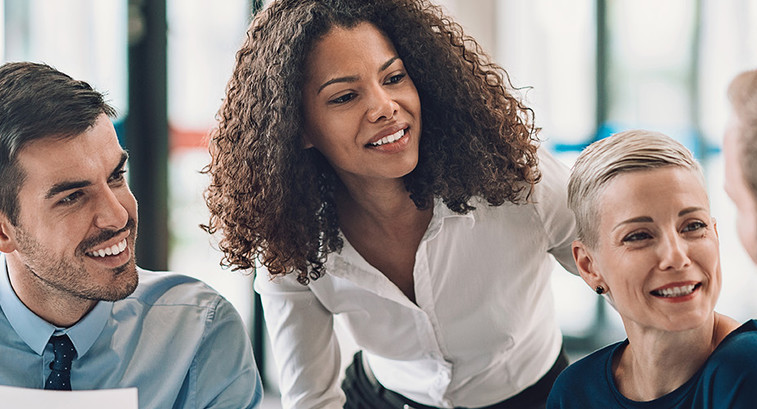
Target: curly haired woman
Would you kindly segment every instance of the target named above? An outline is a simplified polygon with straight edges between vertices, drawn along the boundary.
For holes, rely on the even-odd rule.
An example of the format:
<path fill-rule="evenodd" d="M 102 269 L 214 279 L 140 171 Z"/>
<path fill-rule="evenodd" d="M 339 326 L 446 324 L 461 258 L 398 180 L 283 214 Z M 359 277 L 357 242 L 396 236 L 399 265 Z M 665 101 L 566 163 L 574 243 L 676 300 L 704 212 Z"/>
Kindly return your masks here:
<path fill-rule="evenodd" d="M 538 147 L 531 113 L 513 94 L 507 76 L 458 25 L 427 0 L 277 0 L 255 17 L 240 51 L 211 143 L 210 186 L 205 197 L 211 212 L 208 232 L 222 231 L 221 246 L 228 266 L 256 270 L 255 289 L 261 296 L 278 368 L 284 408 L 424 408 L 433 407 L 542 408 L 555 377 L 566 365 L 549 285 L 553 255 L 569 270 L 576 271 L 571 252 L 576 222 L 566 206 L 567 169 Z M 333 321 L 340 320 L 360 347 L 340 388 L 340 352 Z"/>

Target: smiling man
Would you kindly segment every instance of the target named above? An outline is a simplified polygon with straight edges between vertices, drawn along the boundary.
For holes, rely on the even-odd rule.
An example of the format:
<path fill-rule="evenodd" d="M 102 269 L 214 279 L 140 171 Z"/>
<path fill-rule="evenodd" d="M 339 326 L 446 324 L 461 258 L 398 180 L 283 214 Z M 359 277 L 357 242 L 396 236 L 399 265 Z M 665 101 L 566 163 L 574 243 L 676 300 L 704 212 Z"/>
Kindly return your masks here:
<path fill-rule="evenodd" d="M 0 66 L 0 261 L 0 384 L 31 388 L 74 390 L 138 387 L 140 408 L 253 408 L 261 401 L 262 389 L 253 358 L 251 346 L 240 317 L 229 302 L 198 280 L 179 275 L 146 271 L 137 267 L 134 254 L 137 226 L 137 204 L 125 179 L 128 155 L 119 144 L 110 118 L 116 114 L 95 89 L 43 64 L 11 63 Z"/>

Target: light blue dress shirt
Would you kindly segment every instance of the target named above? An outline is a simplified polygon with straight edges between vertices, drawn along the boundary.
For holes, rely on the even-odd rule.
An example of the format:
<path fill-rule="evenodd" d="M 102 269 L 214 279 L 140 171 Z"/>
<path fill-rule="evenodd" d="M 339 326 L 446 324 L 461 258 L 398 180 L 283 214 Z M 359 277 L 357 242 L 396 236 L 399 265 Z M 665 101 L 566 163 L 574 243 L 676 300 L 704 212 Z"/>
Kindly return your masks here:
<path fill-rule="evenodd" d="M 240 409 L 257 407 L 262 399 L 262 385 L 255 364 L 249 339 L 239 315 L 230 303 L 204 283 L 192 278 L 176 274 L 139 270 L 139 285 L 132 295 L 117 302 L 100 302 L 81 321 L 69 328 L 57 328 L 30 311 L 19 299 L 10 285 L 4 256 L 0 256 L 0 385 L 42 389 L 50 370 L 49 365 L 54 356 L 49 340 L 51 335 L 68 334 L 78 352 L 72 364 L 71 382 L 73 390 L 83 390 L 137 387 L 140 409 L 155 408 L 217 408 Z"/>

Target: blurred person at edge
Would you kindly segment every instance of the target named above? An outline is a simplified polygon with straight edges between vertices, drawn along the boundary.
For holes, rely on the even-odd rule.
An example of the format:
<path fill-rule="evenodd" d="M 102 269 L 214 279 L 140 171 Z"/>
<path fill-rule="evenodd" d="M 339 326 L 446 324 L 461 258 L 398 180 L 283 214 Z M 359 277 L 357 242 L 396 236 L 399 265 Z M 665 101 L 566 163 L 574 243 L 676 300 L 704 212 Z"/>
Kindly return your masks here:
<path fill-rule="evenodd" d="M 757 70 L 750 70 L 739 74 L 732 81 L 729 87 L 728 92 L 732 113 L 725 133 L 723 146 L 725 169 L 725 190 L 736 206 L 738 213 L 738 233 L 743 246 L 753 261 L 757 264 Z"/>
<path fill-rule="evenodd" d="M 596 293 L 605 295 L 621 316 L 628 339 L 599 350 L 571 365 L 557 378 L 546 407 L 551 409 L 632 408 L 754 408 L 757 401 L 757 323 L 752 319 L 743 324 L 714 311 L 721 288 L 719 241 L 715 220 L 711 216 L 702 170 L 689 151 L 677 141 L 659 133 L 633 129 L 594 143 L 584 150 L 574 164 L 568 187 L 569 205 L 576 215 L 578 238 L 573 245 L 573 254 L 582 278 Z"/>
<path fill-rule="evenodd" d="M 554 255 L 564 267 L 576 272 L 570 246 L 575 236 L 575 220 L 566 205 L 567 168 L 538 146 L 531 112 L 515 97 L 505 71 L 490 61 L 478 44 L 436 6 L 425 0 L 279 0 L 255 16 L 237 61 L 211 142 L 210 185 L 205 197 L 212 215 L 206 230 L 220 233 L 226 263 L 240 269 L 256 269 L 255 290 L 261 295 L 285 408 L 512 408 L 543 408 L 555 377 L 567 364 L 556 319 L 550 284 Z M 362 350 L 355 355 L 340 388 L 340 352 L 333 321 L 341 320 Z"/>
<path fill-rule="evenodd" d="M 262 397 L 261 383 L 243 323 L 231 304 L 208 286 L 192 278 L 172 273 L 146 271 L 137 266 L 134 252 L 137 228 L 137 204 L 125 179 L 128 155 L 120 146 L 111 120 L 116 112 L 86 82 L 77 81 L 45 64 L 18 62 L 0 66 L 0 266 L 0 384 L 25 388 L 83 390 L 137 387 L 140 408 L 217 408 L 236 409 L 257 407 Z M 63 361 L 52 362 L 62 349 L 72 348 L 74 358 L 69 366 Z M 66 382 L 51 382 L 60 375 Z"/>

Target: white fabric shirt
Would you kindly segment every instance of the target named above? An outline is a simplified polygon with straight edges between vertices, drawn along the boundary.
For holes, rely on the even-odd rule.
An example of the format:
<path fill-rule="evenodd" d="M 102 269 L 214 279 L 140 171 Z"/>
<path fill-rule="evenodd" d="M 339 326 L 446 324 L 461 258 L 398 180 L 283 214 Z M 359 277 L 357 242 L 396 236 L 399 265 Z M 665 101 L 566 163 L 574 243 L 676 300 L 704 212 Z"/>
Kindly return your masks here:
<path fill-rule="evenodd" d="M 539 380 L 553 366 L 561 347 L 561 334 L 555 319 L 553 300 L 549 282 L 553 264 L 550 252 L 564 267 L 576 273 L 570 246 L 575 236 L 575 219 L 566 204 L 567 167 L 540 149 L 541 180 L 536 186 L 529 204 L 493 207 L 481 200 L 474 201 L 475 210 L 466 215 L 453 213 L 439 199 L 435 203 L 432 219 L 416 253 L 413 275 L 417 305 L 413 303 L 386 277 L 362 258 L 346 239 L 341 253 L 329 254 L 325 275 L 306 286 L 299 284 L 293 275 L 271 280 L 263 269 L 255 279 L 255 289 L 261 295 L 275 360 L 278 365 L 283 408 L 341 408 L 345 399 L 339 385 L 340 351 L 333 327 L 334 320 L 341 320 L 364 353 L 377 380 L 385 387 L 423 404 L 441 407 L 482 407 L 507 399 Z"/>

